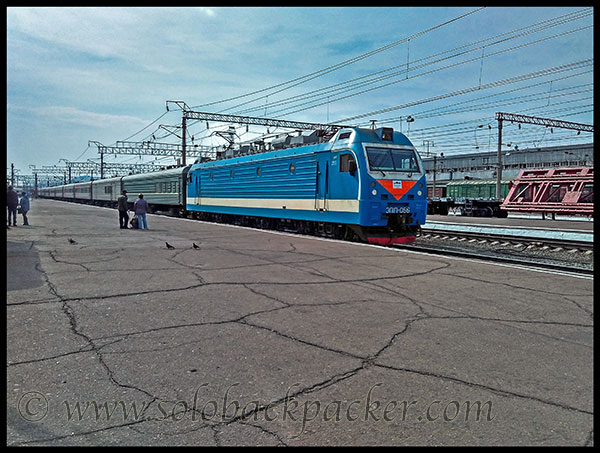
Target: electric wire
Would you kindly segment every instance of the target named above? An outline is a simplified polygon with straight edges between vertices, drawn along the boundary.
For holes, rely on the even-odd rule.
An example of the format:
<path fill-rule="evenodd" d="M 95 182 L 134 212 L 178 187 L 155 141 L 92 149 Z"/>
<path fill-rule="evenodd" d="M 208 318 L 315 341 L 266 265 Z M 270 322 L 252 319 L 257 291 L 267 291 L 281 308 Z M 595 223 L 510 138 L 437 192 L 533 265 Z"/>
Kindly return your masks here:
<path fill-rule="evenodd" d="M 243 95 L 237 96 L 222 100 L 198 105 L 192 108 L 205 107 L 243 98 L 275 89 L 291 84 L 291 86 L 269 94 L 272 95 L 291 88 L 300 84 L 337 70 L 341 68 L 357 62 L 387 50 L 405 42 L 410 39 L 413 39 L 426 34 L 454 22 L 485 9 L 485 7 L 481 7 L 476 9 L 435 26 L 384 46 L 379 48 L 328 67 L 300 77 L 269 87 L 251 92 Z M 239 106 L 235 106 L 225 110 L 229 110 Z M 265 96 L 258 98 L 262 100 Z"/>
<path fill-rule="evenodd" d="M 419 59 L 413 61 L 411 71 L 471 52 L 479 50 L 549 28 L 588 16 L 591 12 L 588 14 L 575 16 L 564 19 L 569 15 L 562 16 L 527 27 L 522 28 L 452 49 Z M 363 76 L 316 90 L 279 100 L 265 106 L 271 108 L 291 103 L 296 100 L 313 98 L 321 95 L 321 99 L 338 91 L 365 86 L 369 84 L 389 78 L 403 75 L 408 73 L 407 69 L 371 80 L 348 86 L 345 85 L 367 78 L 371 77 L 403 67 L 405 65 L 398 65 Z M 414 67 L 415 63 L 429 60 L 436 57 L 460 50 L 489 41 L 496 39 L 496 41 L 448 56 Z M 262 108 L 262 106 L 235 112 L 238 114 L 245 114 Z M 526 44 L 527 45 L 558 37 L 564 34 L 559 34 Z M 467 60 L 467 62 L 475 60 L 484 60 L 480 56 L 471 60 Z M 563 19 L 554 23 L 548 23 L 558 19 Z M 577 29 L 570 32 L 581 31 L 581 29 Z M 483 58 L 487 58 L 496 54 L 492 54 Z M 505 36 L 514 34 L 514 36 L 507 37 Z M 280 113 L 278 111 L 271 113 Z"/>

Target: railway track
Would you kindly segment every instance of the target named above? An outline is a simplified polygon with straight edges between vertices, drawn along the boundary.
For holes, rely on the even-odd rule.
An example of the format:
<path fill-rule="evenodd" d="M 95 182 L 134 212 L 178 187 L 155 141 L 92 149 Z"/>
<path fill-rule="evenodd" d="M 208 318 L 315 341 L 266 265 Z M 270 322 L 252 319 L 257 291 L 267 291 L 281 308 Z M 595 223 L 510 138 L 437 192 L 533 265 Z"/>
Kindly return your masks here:
<path fill-rule="evenodd" d="M 416 243 L 400 246 L 401 248 L 441 256 L 453 256 L 485 261 L 491 261 L 523 266 L 555 270 L 583 275 L 593 275 L 593 242 L 588 241 L 541 237 L 533 234 L 529 236 L 525 233 L 518 236 L 493 232 L 451 231 L 432 231 L 424 228 Z"/>
<path fill-rule="evenodd" d="M 457 241 L 461 242 L 468 241 L 475 242 L 480 241 L 484 241 L 494 245 L 498 243 L 508 243 L 514 245 L 522 244 L 525 247 L 546 247 L 556 249 L 564 249 L 582 251 L 584 252 L 593 250 L 593 242 L 561 239 L 549 238 L 542 238 L 538 236 L 520 236 L 501 234 L 474 232 L 451 231 L 441 232 L 434 232 L 424 228 L 422 231 L 422 237 L 428 237 L 439 238 L 450 241 Z"/>
<path fill-rule="evenodd" d="M 560 271 L 581 275 L 594 275 L 594 268 L 570 265 L 565 263 L 557 262 L 550 262 L 546 260 L 534 259 L 522 256 L 502 256 L 496 253 L 487 253 L 479 251 L 448 249 L 437 246 L 417 245 L 407 245 L 403 244 L 394 246 L 396 248 L 439 256 L 449 256 L 477 260 L 484 262 L 490 261 L 527 267 Z"/>

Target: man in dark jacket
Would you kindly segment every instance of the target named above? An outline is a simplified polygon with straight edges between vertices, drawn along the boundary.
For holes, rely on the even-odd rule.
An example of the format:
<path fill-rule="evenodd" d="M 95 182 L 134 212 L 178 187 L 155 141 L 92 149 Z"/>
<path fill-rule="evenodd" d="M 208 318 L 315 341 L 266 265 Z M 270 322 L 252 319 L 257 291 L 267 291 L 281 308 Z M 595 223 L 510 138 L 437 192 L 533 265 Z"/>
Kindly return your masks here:
<path fill-rule="evenodd" d="M 123 189 L 121 197 L 120 195 L 117 200 L 118 204 L 119 217 L 120 229 L 127 229 L 128 220 L 129 220 L 128 214 L 127 191 Z"/>
<path fill-rule="evenodd" d="M 8 224 L 10 227 L 11 221 L 11 213 L 13 218 L 13 225 L 16 226 L 17 210 L 19 198 L 17 193 L 12 186 L 9 186 L 7 192 L 7 197 L 8 219 Z"/>

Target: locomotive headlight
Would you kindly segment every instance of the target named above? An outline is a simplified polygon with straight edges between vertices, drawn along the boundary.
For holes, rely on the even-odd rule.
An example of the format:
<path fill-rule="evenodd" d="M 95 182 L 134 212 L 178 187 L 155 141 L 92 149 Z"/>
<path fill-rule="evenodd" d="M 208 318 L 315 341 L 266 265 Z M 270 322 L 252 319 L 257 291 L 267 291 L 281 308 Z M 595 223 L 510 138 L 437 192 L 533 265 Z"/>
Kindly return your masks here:
<path fill-rule="evenodd" d="M 372 190 L 372 195 L 375 195 L 373 196 L 377 195 L 377 190 L 375 189 Z"/>
<path fill-rule="evenodd" d="M 422 191 L 418 190 L 420 191 L 417 191 L 417 195 L 420 196 L 422 195 Z"/>

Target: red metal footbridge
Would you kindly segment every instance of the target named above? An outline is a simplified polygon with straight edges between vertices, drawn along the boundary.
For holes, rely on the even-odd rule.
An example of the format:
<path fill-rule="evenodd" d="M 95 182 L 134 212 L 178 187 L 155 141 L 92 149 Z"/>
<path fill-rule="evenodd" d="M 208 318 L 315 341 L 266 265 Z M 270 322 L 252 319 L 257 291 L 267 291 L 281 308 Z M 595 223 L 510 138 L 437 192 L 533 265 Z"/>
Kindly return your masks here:
<path fill-rule="evenodd" d="M 512 212 L 542 213 L 542 217 L 549 213 L 554 219 L 556 214 L 565 215 L 574 215 L 593 216 L 593 167 L 585 167 L 581 168 L 564 168 L 529 170 L 522 171 L 512 184 L 506 197 L 501 205 L 501 209 Z"/>

